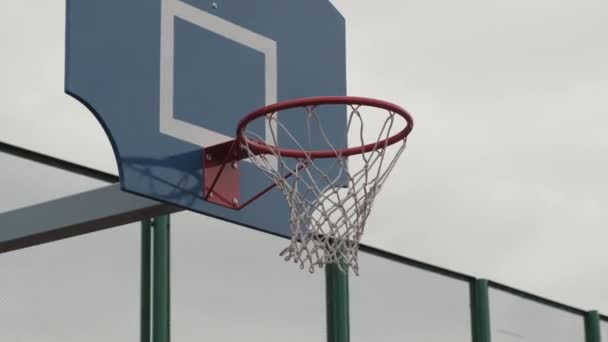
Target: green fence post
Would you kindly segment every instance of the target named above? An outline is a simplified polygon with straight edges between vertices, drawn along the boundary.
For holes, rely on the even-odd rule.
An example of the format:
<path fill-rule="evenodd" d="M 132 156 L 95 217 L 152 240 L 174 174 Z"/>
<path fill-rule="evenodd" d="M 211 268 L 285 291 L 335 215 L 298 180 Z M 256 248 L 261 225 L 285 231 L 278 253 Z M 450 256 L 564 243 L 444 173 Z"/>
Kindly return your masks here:
<path fill-rule="evenodd" d="M 153 342 L 170 342 L 170 222 L 169 215 L 154 218 L 153 251 L 153 304 L 152 315 L 153 319 L 152 338 Z"/>
<path fill-rule="evenodd" d="M 145 220 L 141 221 L 141 272 L 140 311 L 140 342 L 150 342 L 151 310 L 150 304 L 152 287 L 151 278 L 151 260 L 152 242 L 151 233 L 153 225 L 153 222 L 150 218 Z"/>
<path fill-rule="evenodd" d="M 325 267 L 326 289 L 326 304 L 327 326 L 327 338 L 328 342 L 349 342 L 350 337 L 349 324 L 349 298 L 348 275 L 348 271 L 342 271 L 337 264 L 327 264 Z"/>
<path fill-rule="evenodd" d="M 483 279 L 477 279 L 470 283 L 471 318 L 473 342 L 491 342 L 491 333 L 490 326 L 491 328 L 488 289 L 488 281 Z"/>
<path fill-rule="evenodd" d="M 599 312 L 595 311 L 589 311 L 585 316 L 585 330 L 586 342 L 601 342 L 600 318 Z"/>

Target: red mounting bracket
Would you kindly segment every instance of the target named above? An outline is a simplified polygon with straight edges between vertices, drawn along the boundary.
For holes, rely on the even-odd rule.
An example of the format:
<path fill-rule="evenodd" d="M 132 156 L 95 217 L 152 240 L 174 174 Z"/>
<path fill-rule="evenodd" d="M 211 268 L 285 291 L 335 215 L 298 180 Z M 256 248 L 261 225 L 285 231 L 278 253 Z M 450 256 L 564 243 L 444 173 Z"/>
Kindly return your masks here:
<path fill-rule="evenodd" d="M 242 209 L 258 199 L 277 186 L 273 183 L 262 189 L 256 194 L 245 201 L 241 201 L 240 190 L 240 178 L 239 161 L 248 157 L 246 153 L 238 147 L 238 142 L 233 140 L 206 148 L 202 151 L 203 165 L 204 196 L 207 201 L 226 207 L 237 210 Z M 290 173 L 283 176 L 284 180 L 290 178 L 294 173 Z M 306 164 L 302 164 L 298 169 L 305 167 Z"/>
<path fill-rule="evenodd" d="M 236 209 L 240 209 L 240 185 L 239 158 L 237 150 L 234 147 L 236 141 L 230 141 L 210 147 L 203 149 L 203 169 L 204 195 L 207 201 L 230 208 Z"/>

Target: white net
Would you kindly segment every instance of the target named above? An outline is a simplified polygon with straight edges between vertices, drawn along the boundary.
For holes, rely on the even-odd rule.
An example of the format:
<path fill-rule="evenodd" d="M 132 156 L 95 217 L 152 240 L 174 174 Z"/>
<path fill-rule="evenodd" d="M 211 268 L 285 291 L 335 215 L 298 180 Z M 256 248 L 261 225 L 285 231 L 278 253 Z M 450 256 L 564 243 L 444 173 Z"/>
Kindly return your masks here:
<path fill-rule="evenodd" d="M 335 263 L 343 270 L 351 269 L 358 275 L 357 251 L 373 202 L 406 145 L 405 138 L 389 147 L 386 140 L 405 126 L 405 120 L 394 112 L 382 109 L 382 113 L 365 118 L 369 127 L 364 127 L 364 117 L 361 111 L 372 112 L 380 109 L 361 105 L 347 105 L 347 127 L 343 134 L 336 134 L 335 129 L 324 123 L 323 116 L 343 114 L 345 106 L 338 106 L 322 105 L 295 108 L 279 113 L 270 113 L 258 120 L 266 120 L 266 139 L 251 130 L 245 130 L 242 145 L 252 163 L 264 172 L 283 193 L 290 209 L 290 221 L 292 236 L 290 245 L 280 253 L 287 260 L 292 260 L 303 268 L 307 267 L 311 273 L 329 263 Z M 372 143 L 373 147 L 370 151 L 346 157 L 339 152 L 346 147 L 347 137 L 351 146 L 362 146 Z M 305 158 L 288 158 L 274 147 L 287 148 L 304 152 Z M 272 153 L 262 154 L 254 152 L 251 141 L 271 147 Z M 332 158 L 311 158 L 310 151 L 332 150 Z"/>

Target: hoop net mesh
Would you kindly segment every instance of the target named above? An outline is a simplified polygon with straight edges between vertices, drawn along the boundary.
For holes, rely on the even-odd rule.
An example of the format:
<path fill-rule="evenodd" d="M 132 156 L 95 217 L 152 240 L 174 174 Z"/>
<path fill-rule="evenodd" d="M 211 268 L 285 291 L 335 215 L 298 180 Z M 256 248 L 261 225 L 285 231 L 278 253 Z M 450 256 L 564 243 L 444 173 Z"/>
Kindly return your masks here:
<path fill-rule="evenodd" d="M 246 128 L 241 143 L 251 162 L 262 171 L 282 191 L 290 210 L 291 243 L 280 253 L 287 261 L 292 260 L 303 269 L 307 266 L 311 273 L 327 264 L 335 263 L 344 271 L 351 269 L 358 275 L 358 248 L 373 202 L 406 146 L 406 138 L 388 147 L 387 139 L 405 125 L 405 120 L 392 111 L 361 105 L 347 105 L 347 127 L 341 138 L 327 133 L 321 114 L 329 114 L 321 107 L 331 107 L 327 105 L 294 108 L 285 113 L 274 112 L 258 119 L 266 122 L 266 138 Z M 347 138 L 352 146 L 363 146 L 370 143 L 375 143 L 371 151 L 347 157 L 342 157 L 339 151 L 346 147 Z M 374 127 L 370 130 L 364 128 L 364 110 L 382 111 L 386 117 L 374 115 Z M 306 154 L 305 158 L 291 158 L 282 156 L 276 146 L 300 150 Z M 333 150 L 332 158 L 310 158 L 311 150 Z M 255 153 L 250 141 L 270 147 L 273 153 L 263 154 Z M 288 125 L 279 118 L 286 120 L 299 115 L 301 125 Z"/>

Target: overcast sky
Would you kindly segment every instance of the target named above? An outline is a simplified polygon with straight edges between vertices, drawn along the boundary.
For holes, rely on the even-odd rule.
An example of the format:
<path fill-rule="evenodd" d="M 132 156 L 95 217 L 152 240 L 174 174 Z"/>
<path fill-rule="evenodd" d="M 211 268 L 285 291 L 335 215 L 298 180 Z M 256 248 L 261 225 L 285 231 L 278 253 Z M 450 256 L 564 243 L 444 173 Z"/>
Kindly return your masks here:
<path fill-rule="evenodd" d="M 415 1 L 393 0 L 368 1 L 332 0 L 347 20 L 349 94 L 382 98 L 401 104 L 412 113 L 417 123 L 404 155 L 375 204 L 363 241 L 370 245 L 479 277 L 485 277 L 581 308 L 608 311 L 608 181 L 608 62 L 608 0 Z M 323 338 L 322 278 L 298 270 L 275 256 L 286 241 L 191 214 L 174 215 L 174 338 L 230 336 L 232 340 L 249 332 L 263 340 Z M 137 335 L 138 231 L 134 225 L 0 256 L 0 341 L 49 341 L 50 337 L 74 340 L 126 340 Z M 63 93 L 64 1 L 0 1 L 0 140 L 114 173 L 117 169 L 109 142 L 93 116 L 77 102 Z M 425 275 L 371 258 L 361 265 L 363 275 L 353 282 L 353 321 L 363 323 L 373 321 L 378 330 L 352 328 L 359 341 L 371 340 L 427 312 L 429 321 L 437 322 L 435 307 L 422 307 L 426 299 L 442 299 L 446 331 L 453 340 L 468 340 L 466 288 L 457 281 Z M 102 184 L 0 155 L 1 183 L 0 210 L 4 211 L 96 187 Z M 431 340 L 418 321 L 394 333 Z M 555 339 L 579 340 L 579 335 L 553 331 Z M 372 288 L 374 284 L 404 284 L 379 291 Z M 380 318 L 381 304 L 394 306 Z M 290 299 L 303 286 L 311 291 Z M 567 324 L 557 324 L 568 331 L 579 331 Z M 274 326 L 279 318 L 286 317 L 291 321 Z M 238 330 L 225 322 L 238 319 Z M 496 303 L 509 302 L 497 295 Z M 37 328 L 24 325 L 31 320 Z"/>

